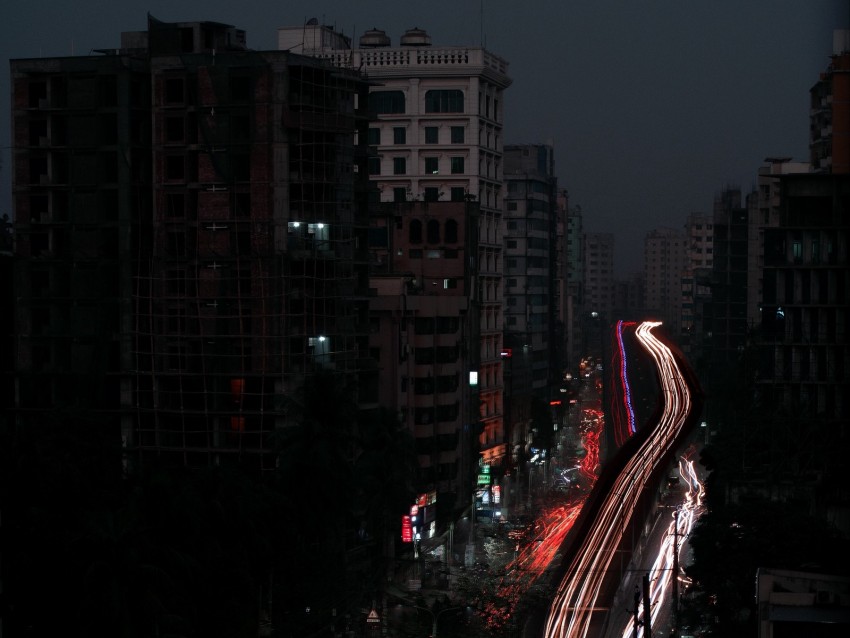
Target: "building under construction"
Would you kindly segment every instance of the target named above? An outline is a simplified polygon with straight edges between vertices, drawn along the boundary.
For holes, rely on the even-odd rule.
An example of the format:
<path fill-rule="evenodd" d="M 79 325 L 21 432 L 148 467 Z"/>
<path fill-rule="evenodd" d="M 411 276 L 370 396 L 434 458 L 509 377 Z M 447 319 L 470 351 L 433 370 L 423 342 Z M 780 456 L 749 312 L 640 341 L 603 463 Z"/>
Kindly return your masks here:
<path fill-rule="evenodd" d="M 271 467 L 270 433 L 282 426 L 287 398 L 318 369 L 354 376 L 368 347 L 366 231 L 367 180 L 364 119 L 357 106 L 367 104 L 360 74 L 284 51 L 247 50 L 244 31 L 211 22 L 161 23 L 149 17 L 148 31 L 122 34 L 121 47 L 82 57 L 12 60 L 14 163 L 13 190 L 16 208 L 17 378 L 16 405 L 20 419 L 63 409 L 93 411 L 118 424 L 129 462 L 154 454 L 166 463 L 194 466 L 237 461 L 260 468 Z"/>

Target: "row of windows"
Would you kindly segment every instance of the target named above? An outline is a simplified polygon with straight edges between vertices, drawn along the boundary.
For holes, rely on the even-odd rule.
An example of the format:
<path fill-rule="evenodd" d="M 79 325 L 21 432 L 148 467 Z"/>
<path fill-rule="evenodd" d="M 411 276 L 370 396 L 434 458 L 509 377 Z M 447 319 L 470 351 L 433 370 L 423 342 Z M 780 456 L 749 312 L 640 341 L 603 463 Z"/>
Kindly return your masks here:
<path fill-rule="evenodd" d="M 465 144 L 465 126 L 450 126 L 450 144 Z M 433 126 L 426 126 L 424 129 L 424 138 L 425 144 L 439 144 L 439 127 Z M 407 144 L 407 127 L 392 127 L 392 133 L 393 139 L 392 143 L 396 145 L 402 145 Z M 382 144 L 381 135 L 382 130 L 379 128 L 370 128 L 368 132 L 368 144 L 377 146 Z"/>
<path fill-rule="evenodd" d="M 445 192 L 436 187 L 424 187 L 422 194 L 422 200 L 428 202 L 433 202 L 444 201 Z M 417 198 L 407 187 L 396 187 L 392 189 L 393 195 L 393 202 L 397 203 L 411 201 Z M 468 192 L 465 187 L 450 187 L 449 192 L 449 201 L 456 202 L 462 202 L 466 200 Z"/>
<path fill-rule="evenodd" d="M 436 244 L 440 243 L 440 225 L 439 221 L 433 219 L 428 221 L 425 227 L 426 231 L 426 243 L 431 244 Z M 421 220 L 417 219 L 411 219 L 409 226 L 409 239 L 410 243 L 419 244 L 423 242 L 423 224 Z M 444 242 L 452 244 L 458 242 L 458 223 L 453 219 L 445 220 L 444 229 Z"/>
<path fill-rule="evenodd" d="M 393 175 L 404 175 L 408 174 L 407 157 L 392 157 Z M 449 164 L 450 174 L 465 174 L 465 158 L 457 156 L 449 158 Z M 424 160 L 424 174 L 439 174 L 439 158 L 435 157 L 426 157 Z M 380 157 L 370 157 L 368 163 L 369 175 L 381 175 L 381 169 L 382 161 Z"/>
<path fill-rule="evenodd" d="M 428 90 L 425 94 L 425 113 L 464 113 L 464 91 L 453 89 L 446 90 Z M 388 91 L 374 91 L 369 94 L 369 109 L 376 114 L 402 114 L 406 112 L 405 95 L 403 91 L 396 90 Z"/>

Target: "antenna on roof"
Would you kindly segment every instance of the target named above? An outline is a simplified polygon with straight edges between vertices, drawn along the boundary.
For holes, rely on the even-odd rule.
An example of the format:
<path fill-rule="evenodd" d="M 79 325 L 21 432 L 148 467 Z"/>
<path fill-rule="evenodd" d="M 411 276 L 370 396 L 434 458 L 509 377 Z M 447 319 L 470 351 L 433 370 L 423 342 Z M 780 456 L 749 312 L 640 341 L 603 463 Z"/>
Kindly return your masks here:
<path fill-rule="evenodd" d="M 484 48 L 484 0 L 480 0 L 480 46 Z"/>

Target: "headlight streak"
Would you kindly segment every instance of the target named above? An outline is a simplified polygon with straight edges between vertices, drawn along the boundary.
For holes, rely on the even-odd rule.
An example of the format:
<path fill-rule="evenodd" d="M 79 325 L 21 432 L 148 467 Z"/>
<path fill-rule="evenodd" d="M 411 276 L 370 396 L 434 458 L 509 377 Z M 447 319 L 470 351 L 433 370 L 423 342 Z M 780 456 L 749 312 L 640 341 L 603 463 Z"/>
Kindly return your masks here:
<path fill-rule="evenodd" d="M 651 334 L 651 330 L 661 324 L 657 322 L 643 322 L 636 330 L 636 336 L 656 365 L 664 401 L 663 409 L 657 423 L 634 455 L 626 461 L 623 470 L 615 479 L 611 490 L 604 497 L 593 524 L 570 564 L 550 607 L 544 634 L 546 638 L 584 638 L 587 634 L 595 605 L 605 574 L 611 563 L 641 494 L 656 468 L 682 429 L 690 412 L 691 400 L 687 385 L 670 350 Z"/>
<path fill-rule="evenodd" d="M 673 577 L 678 577 L 681 583 L 684 575 L 680 566 L 678 574 L 674 574 L 674 551 L 681 551 L 682 541 L 689 536 L 694 524 L 703 511 L 704 486 L 699 479 L 693 465 L 693 461 L 683 458 L 679 462 L 679 473 L 686 483 L 688 487 L 681 504 L 677 506 L 678 517 L 673 513 L 665 535 L 659 547 L 656 558 L 649 572 L 650 590 L 651 622 L 654 629 L 658 615 L 668 601 Z M 622 638 L 633 638 L 634 633 L 633 623 L 629 622 L 623 630 Z M 643 605 L 641 601 L 638 607 L 638 616 L 643 618 Z M 638 637 L 643 637 L 644 631 L 642 627 L 638 630 Z"/>

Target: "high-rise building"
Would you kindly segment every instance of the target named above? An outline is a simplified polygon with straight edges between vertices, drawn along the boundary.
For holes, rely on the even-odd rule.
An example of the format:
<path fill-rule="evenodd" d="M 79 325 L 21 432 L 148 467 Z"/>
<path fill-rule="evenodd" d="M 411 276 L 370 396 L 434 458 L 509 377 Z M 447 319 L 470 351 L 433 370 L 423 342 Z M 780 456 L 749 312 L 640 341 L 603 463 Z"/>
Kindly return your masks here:
<path fill-rule="evenodd" d="M 566 336 L 566 356 L 568 368 L 577 373 L 577 367 L 580 359 L 584 354 L 581 349 L 583 342 L 582 334 L 584 311 L 585 290 L 583 213 L 579 205 L 570 207 L 567 192 L 563 190 L 559 195 L 559 208 L 564 216 L 565 251 L 564 266 L 566 272 L 565 276 L 564 317 Z"/>
<path fill-rule="evenodd" d="M 810 90 L 811 109 L 810 114 L 810 158 L 812 170 L 819 173 L 846 174 L 850 172 L 850 30 L 834 30 L 833 39 L 833 53 L 830 64 Z"/>
<path fill-rule="evenodd" d="M 757 188 L 747 196 L 746 203 L 748 210 L 748 278 L 747 323 L 751 328 L 761 324 L 761 302 L 763 298 L 764 240 L 765 229 L 779 225 L 780 179 L 782 175 L 794 173 L 808 173 L 810 166 L 804 162 L 794 162 L 788 157 L 767 157 L 764 166 L 758 167 Z"/>
<path fill-rule="evenodd" d="M 554 153 L 551 145 L 529 144 L 505 146 L 505 175 L 506 191 L 504 218 L 505 223 L 504 274 L 504 348 L 512 356 L 503 358 L 510 378 L 505 391 L 511 395 L 506 402 L 511 410 L 508 418 L 512 449 L 516 450 L 531 443 L 534 438 L 531 407 L 533 400 L 545 405 L 556 399 L 561 375 L 563 353 L 557 312 L 558 308 L 557 181 L 554 175 Z"/>
<path fill-rule="evenodd" d="M 711 302 L 709 326 L 711 351 L 710 360 L 715 369 L 721 369 L 738 358 L 745 347 L 748 332 L 747 313 L 748 291 L 748 209 L 742 205 L 740 188 L 730 187 L 725 189 L 715 197 L 713 216 L 713 257 L 711 287 Z"/>
<path fill-rule="evenodd" d="M 585 293 L 582 322 L 583 328 L 583 355 L 602 356 L 602 340 L 607 334 L 605 327 L 618 318 L 613 316 L 614 306 L 614 235 L 610 233 L 588 233 L 584 235 L 583 268 L 585 277 L 584 282 Z"/>
<path fill-rule="evenodd" d="M 557 187 L 554 172 L 553 149 L 548 145 L 514 145 L 505 147 L 505 179 L 507 192 L 505 201 L 504 298 L 505 346 L 523 352 L 529 363 L 528 393 L 546 401 L 550 399 L 549 392 L 557 362 L 550 358 L 561 348 L 554 341 L 554 331 L 557 321 L 555 300 L 557 291 L 555 287 L 557 256 L 556 233 Z"/>
<path fill-rule="evenodd" d="M 278 48 L 326 59 L 340 68 L 360 70 L 369 82 L 369 109 L 373 117 L 368 133 L 368 142 L 376 152 L 369 162 L 369 175 L 382 203 L 435 202 L 478 202 L 478 232 L 475 281 L 470 283 L 470 294 L 480 311 L 478 388 L 482 429 L 480 440 L 483 463 L 499 466 L 505 458 L 507 448 L 503 418 L 502 314 L 503 224 L 503 92 L 510 84 L 507 62 L 480 46 L 432 46 L 430 34 L 420 29 L 410 29 L 401 36 L 396 47 L 385 32 L 376 28 L 366 32 L 354 48 L 349 38 L 311 19 L 306 25 L 278 29 Z M 399 206 L 399 222 L 406 233 L 412 220 L 404 206 Z M 411 420 L 406 424 L 413 430 L 415 425 Z"/>
<path fill-rule="evenodd" d="M 478 468 L 478 352 L 479 310 L 474 302 L 475 262 L 471 257 L 477 254 L 477 202 L 390 203 L 373 206 L 370 249 L 373 273 L 370 279 L 370 349 L 376 368 L 365 375 L 369 380 L 360 398 L 363 409 L 383 407 L 398 417 L 414 435 L 420 471 L 418 513 L 415 532 L 429 539 L 448 515 L 469 504 Z M 490 491 L 482 489 L 478 503 L 481 509 L 490 509 Z"/>
<path fill-rule="evenodd" d="M 706 332 L 704 321 L 706 304 L 710 299 L 710 285 L 713 260 L 713 216 L 705 213 L 691 213 L 687 218 L 685 226 L 686 246 L 686 263 L 682 278 L 681 291 L 681 326 L 680 343 L 683 351 L 695 359 L 700 355 Z"/>
<path fill-rule="evenodd" d="M 613 286 L 613 315 L 616 320 L 638 320 L 643 318 L 646 313 L 644 306 L 645 296 L 645 274 L 641 271 L 631 274 L 628 278 L 615 280 Z"/>
<path fill-rule="evenodd" d="M 19 268 L 16 283 L 23 296 L 17 322 L 18 344 L 19 414 L 79 406 L 119 422 L 128 460 L 154 454 L 172 464 L 203 465 L 236 461 L 259 468 L 272 467 L 270 434 L 284 424 L 283 403 L 314 371 L 327 370 L 353 377 L 367 348 L 366 297 L 365 232 L 365 153 L 356 156 L 354 140 L 365 121 L 357 115 L 358 94 L 366 89 L 359 75 L 311 58 L 280 51 L 248 51 L 243 31 L 213 22 L 163 23 L 150 18 L 147 31 L 122 34 L 121 47 L 85 57 L 12 61 L 14 153 Z"/>
<path fill-rule="evenodd" d="M 776 462 L 785 461 L 784 470 L 795 486 L 817 485 L 819 497 L 812 501 L 813 508 L 845 531 L 850 527 L 850 505 L 841 484 L 849 448 L 847 425 L 850 421 L 850 287 L 848 253 L 850 242 L 850 179 L 847 175 L 790 174 L 781 176 L 779 224 L 765 229 L 764 283 L 758 387 L 763 408 L 770 411 L 770 449 L 777 452 Z"/>
<path fill-rule="evenodd" d="M 688 238 L 679 230 L 667 228 L 660 228 L 647 233 L 644 241 L 645 281 L 645 310 L 662 322 L 668 333 L 678 339 L 681 332 L 682 302 L 682 279 L 686 271 L 688 252 Z"/>

